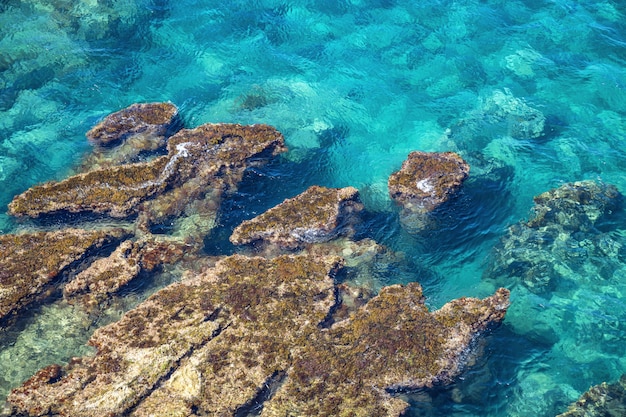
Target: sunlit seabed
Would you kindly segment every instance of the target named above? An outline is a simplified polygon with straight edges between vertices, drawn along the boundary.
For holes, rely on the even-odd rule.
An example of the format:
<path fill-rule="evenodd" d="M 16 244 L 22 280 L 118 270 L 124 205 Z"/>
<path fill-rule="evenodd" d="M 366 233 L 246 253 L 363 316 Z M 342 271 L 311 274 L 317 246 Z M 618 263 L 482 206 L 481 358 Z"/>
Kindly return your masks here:
<path fill-rule="evenodd" d="M 454 385 L 411 394 L 411 415 L 555 416 L 593 384 L 615 380 L 626 371 L 623 346 L 626 341 L 626 265 L 620 263 L 608 277 L 598 278 L 603 259 L 589 261 L 571 275 L 575 281 L 546 294 L 534 294 L 517 281 L 482 278 L 492 249 L 512 224 L 529 217 L 535 195 L 568 182 L 590 179 L 614 185 L 625 193 L 626 82 L 624 14 L 616 1 L 593 1 L 438 1 L 416 2 L 387 0 L 231 2 L 144 0 L 134 2 L 41 0 L 33 3 L 8 0 L 0 8 L 0 205 L 35 183 L 66 177 L 90 147 L 83 134 L 105 115 L 138 101 L 171 101 L 177 105 L 188 128 L 208 122 L 268 123 L 283 131 L 291 151 L 268 166 L 248 173 L 239 193 L 226 200 L 218 229 L 206 250 L 233 251 L 226 240 L 231 227 L 314 184 L 358 187 L 369 212 L 360 236 L 373 238 L 406 256 L 407 265 L 376 277 L 378 286 L 416 280 L 422 283 L 431 309 L 460 296 L 487 296 L 500 284 L 512 289 L 512 304 L 504 324 L 475 348 L 481 354 Z M 473 167 L 461 194 L 438 214 L 439 228 L 416 236 L 403 231 L 387 194 L 387 178 L 413 150 L 459 152 Z M 36 309 L 0 343 L 0 396 L 42 366 L 87 352 L 83 346 L 93 329 L 90 320 L 59 301 Z M 545 117 L 544 136 L 534 137 L 518 130 L 536 113 Z M 625 216 L 618 214 L 607 232 L 619 244 L 626 245 Z M 0 231 L 11 232 L 22 226 L 0 214 Z M 134 299 L 127 307 L 145 296 L 142 286 Z M 178 276 L 158 278 L 159 286 Z"/>

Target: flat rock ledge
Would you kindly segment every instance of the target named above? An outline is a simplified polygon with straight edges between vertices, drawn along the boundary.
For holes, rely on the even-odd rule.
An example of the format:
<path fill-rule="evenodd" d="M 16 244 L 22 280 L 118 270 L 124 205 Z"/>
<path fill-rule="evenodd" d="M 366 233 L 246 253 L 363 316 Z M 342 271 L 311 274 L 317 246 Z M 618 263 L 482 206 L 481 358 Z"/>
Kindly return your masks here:
<path fill-rule="evenodd" d="M 358 221 L 358 213 L 363 210 L 363 205 L 360 200 L 358 191 L 354 187 L 338 188 L 329 188 L 318 186 L 312 186 L 298 196 L 286 200 L 262 214 L 250 220 L 244 222 L 235 228 L 230 238 L 231 243 L 239 245 L 260 242 L 272 244 L 285 249 L 295 249 L 307 244 L 327 242 L 339 236 L 351 236 L 354 232 L 353 227 Z"/>
<path fill-rule="evenodd" d="M 103 120 L 87 132 L 86 136 L 93 143 L 99 146 L 112 146 L 133 136 L 141 135 L 145 137 L 157 138 L 168 136 L 169 132 L 175 131 L 180 124 L 177 107 L 171 103 L 136 103 L 126 108 L 106 116 Z"/>
<path fill-rule="evenodd" d="M 37 217 L 65 212 L 102 214 L 115 218 L 127 218 L 139 215 L 142 227 L 149 229 L 152 225 L 183 214 L 193 204 L 192 210 L 217 210 L 221 194 L 226 190 L 234 189 L 248 166 L 264 162 L 268 158 L 286 150 L 283 136 L 275 129 L 266 125 L 206 124 L 193 129 L 183 129 L 167 140 L 167 154 L 148 161 L 107 167 L 79 174 L 61 181 L 35 186 L 14 198 L 9 205 L 10 215 Z"/>
<path fill-rule="evenodd" d="M 436 312 L 428 312 L 419 283 L 387 287 L 347 318 L 331 326 L 327 324 L 338 306 L 337 288 L 333 278 L 342 265 L 341 258 L 333 256 L 283 255 L 271 259 L 233 255 L 220 261 L 211 269 L 188 277 L 157 292 L 118 321 L 95 331 L 88 343 L 97 349 L 96 355 L 74 359 L 65 367 L 53 365 L 43 369 L 11 393 L 8 399 L 12 416 L 62 415 L 88 417 L 121 415 L 140 416 L 195 416 L 204 415 L 239 416 L 260 408 L 262 416 L 334 416 L 341 415 L 400 416 L 409 405 L 392 393 L 449 382 L 459 374 L 476 336 L 502 321 L 509 304 L 509 290 L 499 289 L 493 296 L 483 299 L 463 298 L 450 302 Z"/>
<path fill-rule="evenodd" d="M 402 165 L 400 170 L 392 174 L 388 180 L 388 187 L 391 198 L 403 208 L 401 217 L 410 222 L 412 217 L 425 215 L 431 212 L 448 200 L 458 191 L 464 181 L 468 176 L 470 167 L 458 154 L 451 152 L 434 153 L 415 151 L 410 153 Z"/>
<path fill-rule="evenodd" d="M 583 394 L 580 399 L 570 406 L 566 412 L 556 417 L 623 417 L 626 413 L 626 375 L 623 375 L 619 381 L 611 384 L 603 383 L 593 387 Z"/>
<path fill-rule="evenodd" d="M 40 298 L 45 296 L 47 289 L 52 289 L 51 284 L 60 279 L 62 274 L 71 269 L 73 265 L 80 262 L 104 246 L 115 244 L 130 234 L 128 231 L 120 228 L 105 230 L 86 230 L 70 228 L 58 231 L 0 235 L 0 322 Z"/>

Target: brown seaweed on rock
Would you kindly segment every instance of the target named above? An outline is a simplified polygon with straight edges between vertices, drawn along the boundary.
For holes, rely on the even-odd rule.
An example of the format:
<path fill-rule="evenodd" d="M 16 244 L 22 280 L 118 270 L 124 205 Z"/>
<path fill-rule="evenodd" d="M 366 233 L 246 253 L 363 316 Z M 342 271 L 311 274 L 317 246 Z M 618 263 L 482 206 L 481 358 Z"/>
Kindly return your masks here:
<path fill-rule="evenodd" d="M 419 284 L 389 286 L 346 319 L 329 328 L 321 325 L 339 302 L 333 277 L 342 264 L 341 258 L 331 256 L 285 255 L 270 259 L 235 255 L 218 262 L 214 268 L 166 287 L 126 314 L 120 321 L 97 330 L 88 343 L 97 348 L 96 355 L 75 360 L 66 367 L 45 368 L 10 394 L 9 403 L 15 416 L 71 415 L 84 417 L 109 415 L 156 416 L 239 415 L 254 404 L 262 408 L 261 416 L 333 416 L 347 414 L 375 416 L 399 416 L 409 405 L 391 394 L 394 390 L 413 389 L 449 382 L 458 375 L 474 338 L 491 326 L 501 322 L 508 306 L 508 290 L 502 289 L 484 300 L 465 298 L 452 301 L 437 311 L 428 313 Z"/>
<path fill-rule="evenodd" d="M 579 400 L 569 406 L 568 410 L 556 417 L 622 417 L 626 415 L 626 375 L 623 375 L 619 381 L 611 384 L 603 383 L 591 388 L 581 396 Z"/>

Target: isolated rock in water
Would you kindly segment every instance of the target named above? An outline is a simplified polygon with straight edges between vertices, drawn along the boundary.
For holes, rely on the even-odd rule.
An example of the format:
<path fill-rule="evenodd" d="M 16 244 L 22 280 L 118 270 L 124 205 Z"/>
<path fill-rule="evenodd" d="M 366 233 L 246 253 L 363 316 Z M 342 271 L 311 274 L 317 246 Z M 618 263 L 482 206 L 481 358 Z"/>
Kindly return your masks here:
<path fill-rule="evenodd" d="M 514 279 L 519 280 L 527 287 L 535 292 L 544 292 L 554 290 L 556 286 L 573 280 L 583 282 L 591 277 L 595 279 L 608 279 L 620 266 L 620 260 L 624 255 L 624 247 L 608 233 L 604 233 L 598 227 L 614 213 L 621 209 L 623 197 L 614 186 L 587 181 L 566 184 L 535 197 L 534 216 L 527 222 L 522 222 L 512 226 L 492 252 L 489 264 L 485 271 L 485 276 L 497 281 Z"/>
<path fill-rule="evenodd" d="M 0 320 L 7 318 L 10 314 L 19 310 L 40 297 L 44 296 L 47 289 L 53 289 L 52 284 L 73 266 L 104 246 L 115 242 L 127 236 L 128 232 L 122 229 L 98 230 L 65 229 L 61 231 L 0 235 Z"/>
<path fill-rule="evenodd" d="M 618 382 L 611 384 L 603 383 L 592 388 L 581 396 L 581 398 L 569 407 L 567 412 L 556 417 L 623 417 L 626 413 L 626 375 L 623 375 Z"/>
<path fill-rule="evenodd" d="M 234 230 L 229 240 L 235 244 L 247 244 L 259 241 L 277 245 L 283 248 L 294 249 L 305 244 L 326 242 L 342 235 L 353 235 L 353 225 L 358 221 L 357 214 L 363 209 L 363 205 L 360 201 L 358 191 L 352 187 L 336 189 L 317 186 L 312 186 L 301 194 L 284 202 L 251 220 L 245 221 Z"/>
<path fill-rule="evenodd" d="M 170 103 L 145 103 L 143 104 L 134 104 L 124 109 L 106 116 L 100 123 L 87 132 L 86 136 L 95 144 L 101 146 L 109 146 L 125 140 L 130 137 L 140 135 L 146 138 L 155 138 L 158 142 L 159 138 L 171 135 L 180 125 L 177 107 Z"/>
<path fill-rule="evenodd" d="M 270 259 L 235 255 L 219 261 L 213 269 L 166 287 L 129 312 L 118 322 L 97 330 L 88 343 L 98 349 L 95 356 L 76 360 L 66 367 L 47 367 L 11 393 L 8 400 L 14 415 L 38 416 L 50 414 L 92 416 L 132 414 L 138 416 L 242 415 L 256 407 L 262 407 L 262 415 L 336 416 L 341 414 L 399 416 L 409 405 L 391 395 L 394 390 L 414 389 L 449 382 L 460 372 L 472 341 L 479 333 L 502 320 L 508 305 L 508 291 L 504 289 L 483 300 L 465 298 L 453 301 L 438 311 L 429 313 L 424 305 L 421 287 L 417 284 L 389 286 L 350 317 L 329 328 L 324 324 L 338 304 L 333 276 L 341 265 L 340 258 L 299 255 L 285 255 Z"/>
<path fill-rule="evenodd" d="M 265 125 L 246 126 L 225 124 L 201 125 L 195 129 L 181 131 L 168 140 L 168 154 L 146 162 L 109 167 L 77 175 L 62 181 L 49 183 L 33 187 L 15 198 L 9 205 L 9 214 L 34 217 L 61 212 L 83 213 L 88 212 L 104 214 L 118 218 L 125 218 L 142 213 L 142 222 L 145 226 L 163 221 L 169 217 L 183 214 L 189 203 L 207 196 L 218 198 L 223 190 L 234 186 L 240 179 L 251 158 L 268 157 L 285 150 L 283 136 L 273 128 Z M 218 208 L 214 205 L 207 205 L 213 209 Z"/>
<path fill-rule="evenodd" d="M 402 223 L 410 229 L 418 230 L 423 227 L 427 227 L 428 219 L 428 214 L 434 210 L 456 193 L 468 175 L 470 167 L 460 156 L 453 152 L 431 153 L 415 151 L 410 153 L 402 165 L 401 169 L 390 176 L 388 182 L 388 186 L 391 198 L 403 207 L 400 215 Z"/>

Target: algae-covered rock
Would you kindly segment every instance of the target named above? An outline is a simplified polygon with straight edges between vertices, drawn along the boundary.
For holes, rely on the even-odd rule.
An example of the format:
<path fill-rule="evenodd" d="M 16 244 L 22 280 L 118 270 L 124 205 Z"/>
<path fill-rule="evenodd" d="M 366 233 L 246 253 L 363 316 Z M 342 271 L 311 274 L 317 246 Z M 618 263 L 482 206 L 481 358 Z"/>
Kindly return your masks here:
<path fill-rule="evenodd" d="M 8 400 L 14 415 L 37 416 L 51 414 L 89 416 L 130 414 L 136 416 L 242 415 L 254 408 L 262 409 L 261 416 L 332 416 L 346 414 L 377 416 L 399 416 L 409 405 L 391 394 L 396 390 L 413 389 L 451 381 L 461 370 L 469 348 L 476 335 L 502 320 L 508 305 L 508 290 L 501 289 L 493 296 L 482 300 L 466 298 L 453 301 L 436 312 L 428 313 L 419 284 L 389 286 L 348 318 L 329 328 L 325 323 L 339 303 L 333 277 L 343 261 L 333 256 L 285 255 L 270 259 L 235 255 L 218 262 L 214 268 L 166 287 L 129 312 L 118 322 L 97 330 L 89 342 L 97 351 L 96 356 L 79 359 L 67 366 L 46 368 L 11 393 Z"/>
<path fill-rule="evenodd" d="M 147 138 L 153 138 L 157 141 L 176 130 L 180 122 L 178 118 L 178 110 L 176 106 L 170 103 L 138 103 L 107 116 L 98 124 L 87 132 L 86 136 L 94 143 L 100 146 L 109 146 L 125 140 L 132 136 L 140 135 Z"/>
<path fill-rule="evenodd" d="M 511 279 L 519 280 L 533 292 L 546 292 L 569 281 L 585 282 L 590 276 L 594 279 L 608 279 L 618 269 L 624 250 L 620 242 L 601 230 L 601 224 L 621 208 L 623 197 L 614 186 L 588 181 L 582 181 L 566 184 L 535 197 L 535 206 L 530 220 L 513 225 L 492 252 L 485 276 L 494 280 Z"/>
<path fill-rule="evenodd" d="M 359 199 L 358 191 L 352 187 L 336 189 L 317 186 L 312 186 L 301 194 L 284 202 L 251 220 L 245 221 L 234 230 L 229 240 L 235 244 L 247 244 L 260 241 L 277 245 L 282 248 L 293 249 L 305 244 L 325 242 L 341 235 L 349 235 L 353 233 L 352 226 L 357 221 L 356 216 L 364 207 Z"/>
<path fill-rule="evenodd" d="M 566 412 L 556 417 L 621 417 L 626 415 L 626 375 L 623 375 L 618 382 L 610 384 L 605 383 L 592 387 L 580 397 L 580 399 L 570 406 Z"/>
<path fill-rule="evenodd" d="M 9 205 L 9 213 L 16 216 L 29 216 L 34 217 L 62 212 L 81 213 L 89 212 L 104 214 L 117 218 L 125 218 L 142 213 L 142 223 L 148 227 L 155 222 L 164 221 L 167 217 L 183 214 L 187 204 L 211 194 L 212 190 L 223 190 L 236 185 L 251 159 L 272 155 L 285 150 L 283 136 L 273 128 L 265 125 L 246 126 L 223 124 L 213 124 L 179 132 L 170 138 L 168 144 L 168 154 L 146 162 L 107 167 L 73 176 L 63 181 L 47 183 L 33 187 L 15 198 Z"/>
<path fill-rule="evenodd" d="M 428 222 L 428 214 L 452 197 L 458 190 L 468 175 L 470 167 L 458 154 L 452 152 L 432 153 L 415 151 L 410 153 L 400 169 L 389 177 L 388 184 L 390 195 L 402 208 L 400 215 L 402 223 L 410 229 L 419 229 L 426 226 Z"/>
<path fill-rule="evenodd" d="M 97 259 L 87 268 L 79 273 L 69 282 L 65 286 L 63 290 L 64 297 L 71 303 L 78 301 L 90 310 L 103 306 L 108 300 L 110 295 L 115 293 L 125 286 L 134 279 L 142 272 L 150 272 L 165 264 L 172 264 L 182 259 L 185 253 L 194 252 L 193 248 L 175 241 L 157 240 L 146 238 L 137 241 L 129 240 L 123 242 L 107 257 Z"/>
<path fill-rule="evenodd" d="M 68 228 L 60 231 L 0 235 L 0 320 L 19 310 L 43 295 L 47 288 L 74 264 L 90 256 L 92 252 L 127 236 L 128 232 L 122 229 L 100 230 L 85 230 Z"/>

